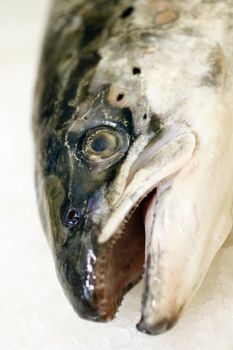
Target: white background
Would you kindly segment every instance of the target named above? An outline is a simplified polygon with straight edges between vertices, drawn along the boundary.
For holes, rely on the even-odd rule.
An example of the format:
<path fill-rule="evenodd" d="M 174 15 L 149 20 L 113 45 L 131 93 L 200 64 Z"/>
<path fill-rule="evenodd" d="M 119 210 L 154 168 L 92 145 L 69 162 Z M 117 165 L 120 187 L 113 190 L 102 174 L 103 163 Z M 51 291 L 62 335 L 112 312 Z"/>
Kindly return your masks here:
<path fill-rule="evenodd" d="M 115 321 L 108 324 L 95 324 L 79 319 L 63 295 L 61 288 L 57 281 L 51 255 L 42 231 L 38 217 L 34 190 L 33 167 L 33 147 L 31 131 L 31 119 L 32 95 L 41 40 L 48 8 L 48 0 L 0 0 L 0 350 L 85 350 L 137 349 L 180 350 L 233 350 L 233 249 L 229 242 L 216 258 L 204 284 L 178 324 L 173 330 L 162 336 L 152 337 L 141 334 L 135 330 L 135 324 L 139 318 L 141 286 L 137 286 L 126 298 Z"/>

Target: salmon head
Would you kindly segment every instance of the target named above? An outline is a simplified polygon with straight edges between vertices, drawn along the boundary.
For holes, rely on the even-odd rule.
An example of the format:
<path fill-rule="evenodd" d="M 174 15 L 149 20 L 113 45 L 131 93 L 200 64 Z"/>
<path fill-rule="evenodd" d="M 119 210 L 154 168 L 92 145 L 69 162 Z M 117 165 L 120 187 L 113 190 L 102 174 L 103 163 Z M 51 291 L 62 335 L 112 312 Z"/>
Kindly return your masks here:
<path fill-rule="evenodd" d="M 113 319 L 125 293 L 143 277 L 142 317 L 137 327 L 141 331 L 157 335 L 172 327 L 203 280 L 215 255 L 231 231 L 232 226 L 233 172 L 232 64 L 228 26 L 229 10 L 226 2 L 213 3 L 198 1 L 188 5 L 183 1 L 138 1 L 126 7 L 119 1 L 76 2 L 71 0 L 66 7 L 57 2 L 50 21 L 37 88 L 35 111 L 35 133 L 37 153 L 37 190 L 42 221 L 54 255 L 59 279 L 73 307 L 82 318 L 97 321 L 107 321 Z"/>

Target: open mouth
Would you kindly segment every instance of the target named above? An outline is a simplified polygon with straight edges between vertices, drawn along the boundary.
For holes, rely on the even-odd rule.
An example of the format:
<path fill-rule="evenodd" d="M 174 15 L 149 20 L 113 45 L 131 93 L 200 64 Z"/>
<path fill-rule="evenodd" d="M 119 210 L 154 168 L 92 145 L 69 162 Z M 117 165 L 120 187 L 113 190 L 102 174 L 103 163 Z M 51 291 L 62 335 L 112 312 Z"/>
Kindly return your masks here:
<path fill-rule="evenodd" d="M 143 154 L 143 156 L 136 161 L 127 176 L 129 180 L 119 186 L 125 190 L 118 192 L 113 186 L 113 201 L 110 195 L 110 202 L 113 208 L 98 238 L 99 246 L 98 258 L 95 267 L 95 289 L 96 303 L 100 320 L 107 321 L 113 318 L 122 299 L 125 293 L 140 280 L 144 271 L 144 263 L 151 254 L 152 242 L 155 236 L 155 227 L 159 216 L 161 219 L 161 201 L 166 192 L 170 190 L 174 185 L 174 181 L 177 177 L 180 171 L 191 159 L 196 146 L 196 140 L 195 136 L 189 129 L 176 127 L 164 135 L 164 139 L 156 144 L 149 147 Z M 148 292 L 144 293 L 143 304 L 146 303 L 146 297 Z M 148 276 L 149 271 L 144 272 Z M 116 192 L 116 200 L 114 197 Z"/>
<path fill-rule="evenodd" d="M 115 234 L 103 247 L 96 266 L 96 295 L 98 302 L 97 304 L 98 310 L 101 320 L 105 321 L 113 319 L 125 293 L 135 285 L 141 278 L 144 272 L 145 252 L 146 237 L 145 230 L 146 218 L 149 206 L 156 194 L 156 189 L 154 189 L 146 197 L 141 199 L 140 203 L 137 203 L 132 210 L 126 217 Z"/>

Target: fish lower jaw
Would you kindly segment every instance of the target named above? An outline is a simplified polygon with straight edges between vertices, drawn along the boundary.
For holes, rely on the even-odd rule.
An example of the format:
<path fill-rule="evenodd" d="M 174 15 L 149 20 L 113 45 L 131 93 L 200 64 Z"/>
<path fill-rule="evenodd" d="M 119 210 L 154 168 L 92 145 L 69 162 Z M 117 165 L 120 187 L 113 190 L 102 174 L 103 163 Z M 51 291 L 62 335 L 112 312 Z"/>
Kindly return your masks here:
<path fill-rule="evenodd" d="M 159 195 L 169 186 L 171 185 L 176 173 L 165 179 L 160 183 L 156 182 L 154 186 L 151 184 L 144 186 L 144 190 L 140 196 L 131 207 L 129 211 L 125 211 L 125 215 L 117 229 L 107 242 L 100 244 L 100 253 L 95 270 L 96 279 L 95 292 L 97 299 L 97 307 L 100 317 L 100 321 L 109 321 L 113 319 L 120 305 L 125 294 L 137 283 L 141 280 L 145 272 L 145 262 L 150 243 L 150 236 L 148 227 L 148 223 L 151 219 L 151 214 L 148 220 L 148 214 L 150 207 L 154 208 L 157 204 L 157 191 Z"/>

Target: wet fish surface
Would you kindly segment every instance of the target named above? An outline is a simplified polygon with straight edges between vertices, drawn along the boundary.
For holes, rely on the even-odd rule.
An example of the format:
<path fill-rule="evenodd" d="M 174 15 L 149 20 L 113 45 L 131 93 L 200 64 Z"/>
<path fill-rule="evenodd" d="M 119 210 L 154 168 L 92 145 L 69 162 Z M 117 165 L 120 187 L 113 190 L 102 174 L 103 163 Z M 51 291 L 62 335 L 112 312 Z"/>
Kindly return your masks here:
<path fill-rule="evenodd" d="M 55 260 L 57 275 L 70 302 L 80 317 L 95 321 L 109 321 L 114 317 L 125 293 L 143 277 L 144 285 L 141 308 L 142 316 L 137 326 L 138 330 L 150 334 L 161 334 L 173 326 L 205 277 L 213 259 L 232 229 L 233 180 L 233 28 L 232 24 L 233 4 L 232 0 L 173 0 L 54 0 L 46 34 L 36 89 L 34 116 L 34 134 L 36 150 L 36 185 L 41 220 Z"/>

